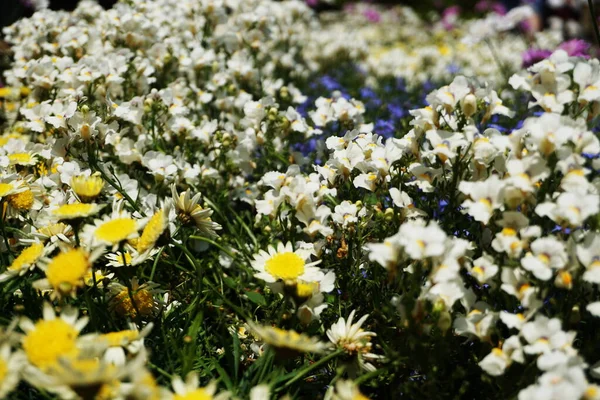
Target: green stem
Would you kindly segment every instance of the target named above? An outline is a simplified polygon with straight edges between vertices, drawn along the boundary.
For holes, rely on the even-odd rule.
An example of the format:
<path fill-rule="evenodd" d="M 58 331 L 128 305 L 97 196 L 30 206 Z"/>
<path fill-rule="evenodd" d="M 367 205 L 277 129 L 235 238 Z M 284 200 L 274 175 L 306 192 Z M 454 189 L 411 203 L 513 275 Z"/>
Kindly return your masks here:
<path fill-rule="evenodd" d="M 344 353 L 344 349 L 339 349 L 334 352 L 309 365 L 298 371 L 294 371 L 286 375 L 280 379 L 277 383 L 279 383 L 285 380 L 290 377 L 293 377 L 283 385 L 279 390 L 281 390 L 291 385 L 295 382 L 301 379 L 305 375 L 327 363 L 333 359 Z"/>

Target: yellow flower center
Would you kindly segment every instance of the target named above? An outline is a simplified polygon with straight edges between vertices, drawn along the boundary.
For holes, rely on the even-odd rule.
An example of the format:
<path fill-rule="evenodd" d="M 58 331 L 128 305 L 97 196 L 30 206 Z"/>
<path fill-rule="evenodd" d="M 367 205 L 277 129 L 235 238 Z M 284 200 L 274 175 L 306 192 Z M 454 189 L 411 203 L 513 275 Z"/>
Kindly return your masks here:
<path fill-rule="evenodd" d="M 6 376 L 8 373 L 8 367 L 4 359 L 0 358 L 0 383 L 4 382 L 4 380 Z"/>
<path fill-rule="evenodd" d="M 26 153 L 14 153 L 16 154 L 11 154 L 8 156 L 10 164 L 13 165 L 29 165 L 35 163 L 35 162 L 30 154 Z"/>
<path fill-rule="evenodd" d="M 3 197 L 10 193 L 14 188 L 13 185 L 5 183 L 0 183 L 0 197 Z"/>
<path fill-rule="evenodd" d="M 23 340 L 23 348 L 30 362 L 37 367 L 44 369 L 56 363 L 59 357 L 66 357 L 77 355 L 76 339 L 79 333 L 70 325 L 61 319 L 55 319 L 53 320 L 41 320 L 35 324 L 35 328 L 27 334 Z"/>
<path fill-rule="evenodd" d="M 33 265 L 38 259 L 41 255 L 44 248 L 44 245 L 40 243 L 36 243 L 23 250 L 19 255 L 12 263 L 8 269 L 12 271 L 18 271 L 29 266 Z"/>
<path fill-rule="evenodd" d="M 72 249 L 65 252 L 61 253 L 54 257 L 46 269 L 46 275 L 49 282 L 53 288 L 63 293 L 68 293 L 74 288 L 83 286 L 83 280 L 90 268 L 90 263 L 86 253 L 80 249 Z"/>
<path fill-rule="evenodd" d="M 104 223 L 96 229 L 95 236 L 99 240 L 113 244 L 119 243 L 137 231 L 136 226 L 136 221 L 127 217 L 122 218 L 117 218 Z"/>
<path fill-rule="evenodd" d="M 13 194 L 8 197 L 9 202 L 11 206 L 20 211 L 27 211 L 31 209 L 33 205 L 34 200 L 34 196 L 32 190 L 26 190 L 19 193 Z"/>
<path fill-rule="evenodd" d="M 98 176 L 74 176 L 71 180 L 71 186 L 73 190 L 83 201 L 92 199 L 99 195 L 104 186 L 104 182 L 102 178 Z"/>
<path fill-rule="evenodd" d="M 116 347 L 125 345 L 132 341 L 136 340 L 139 336 L 139 332 L 134 330 L 124 330 L 117 332 L 112 332 L 102 335 L 101 339 L 106 341 L 110 347 Z"/>
<path fill-rule="evenodd" d="M 298 297 L 305 298 L 311 297 L 318 287 L 318 283 L 314 282 L 309 282 L 311 283 L 298 283 L 296 289 Z"/>
<path fill-rule="evenodd" d="M 66 204 L 61 206 L 54 210 L 53 214 L 66 220 L 67 219 L 85 217 L 95 213 L 97 208 L 94 204 L 75 203 L 71 204 Z"/>
<path fill-rule="evenodd" d="M 66 224 L 62 223 L 55 223 L 57 224 L 52 224 L 45 227 L 40 228 L 38 231 L 40 234 L 48 237 L 52 237 L 57 235 L 61 233 L 65 233 L 66 232 L 68 227 Z"/>
<path fill-rule="evenodd" d="M 117 313 L 122 316 L 129 316 L 133 318 L 137 316 L 136 308 L 134 307 L 127 288 L 126 288 L 116 295 L 114 299 L 114 308 Z M 154 300 L 151 292 L 145 289 L 139 289 L 131 295 L 134 298 L 137 309 L 142 316 L 146 316 L 152 313 L 154 304 Z"/>
<path fill-rule="evenodd" d="M 187 393 L 183 395 L 176 395 L 174 396 L 174 400 L 209 400 L 213 399 L 213 396 L 206 392 L 203 388 L 200 388 L 193 391 Z"/>
<path fill-rule="evenodd" d="M 265 265 L 265 270 L 275 278 L 285 280 L 294 280 L 304 273 L 305 262 L 300 256 L 293 252 L 284 252 L 286 253 L 277 254 L 270 258 Z"/>
<path fill-rule="evenodd" d="M 164 214 L 164 210 L 161 209 L 152 216 L 149 221 L 145 227 L 139 240 L 137 244 L 137 249 L 139 253 L 143 253 L 153 247 L 166 228 Z"/>
<path fill-rule="evenodd" d="M 517 233 L 515 229 L 508 227 L 504 227 L 502 231 L 502 234 L 506 236 L 516 236 Z"/>

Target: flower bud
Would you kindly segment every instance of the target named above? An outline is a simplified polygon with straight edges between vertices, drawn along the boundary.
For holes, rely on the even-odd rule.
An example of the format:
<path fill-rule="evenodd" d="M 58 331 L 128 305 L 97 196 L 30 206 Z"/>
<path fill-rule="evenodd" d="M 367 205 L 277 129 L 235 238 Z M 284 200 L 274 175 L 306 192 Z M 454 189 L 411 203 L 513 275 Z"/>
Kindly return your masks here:
<path fill-rule="evenodd" d="M 470 118 L 477 110 L 477 99 L 474 95 L 469 93 L 461 100 L 461 108 L 464 115 L 468 118 Z"/>

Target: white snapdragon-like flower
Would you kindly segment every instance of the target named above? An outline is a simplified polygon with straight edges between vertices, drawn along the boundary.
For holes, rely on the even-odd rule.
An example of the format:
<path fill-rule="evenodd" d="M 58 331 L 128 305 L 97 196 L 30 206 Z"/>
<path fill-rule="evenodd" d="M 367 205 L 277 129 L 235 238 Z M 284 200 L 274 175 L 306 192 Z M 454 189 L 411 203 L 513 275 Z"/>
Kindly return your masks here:
<path fill-rule="evenodd" d="M 523 268 L 531 272 L 537 278 L 545 281 L 550 279 L 553 275 L 553 271 L 564 267 L 567 261 L 567 255 L 564 248 L 564 244 L 560 241 L 552 237 L 544 237 L 535 240 L 531 245 L 531 252 L 526 255 L 521 261 Z"/>
<path fill-rule="evenodd" d="M 523 363 L 525 359 L 520 339 L 518 335 L 514 335 L 505 340 L 502 344 L 502 347 L 492 349 L 492 350 L 487 356 L 483 358 L 479 364 L 480 367 L 491 376 L 498 376 L 503 375 L 507 367 L 508 367 L 514 362 Z"/>
<path fill-rule="evenodd" d="M 462 204 L 468 214 L 472 216 L 477 221 L 487 224 L 493 213 L 497 209 L 501 207 L 503 199 L 502 194 L 504 183 L 495 174 L 484 181 L 478 182 L 470 182 L 462 181 L 459 185 L 459 190 L 469 196 L 470 200 L 465 200 Z"/>

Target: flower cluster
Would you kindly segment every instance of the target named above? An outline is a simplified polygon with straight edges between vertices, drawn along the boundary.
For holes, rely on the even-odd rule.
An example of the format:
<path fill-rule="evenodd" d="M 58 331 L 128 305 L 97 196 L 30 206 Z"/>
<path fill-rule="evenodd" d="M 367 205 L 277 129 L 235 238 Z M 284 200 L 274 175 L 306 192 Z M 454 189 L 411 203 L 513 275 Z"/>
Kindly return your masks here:
<path fill-rule="evenodd" d="M 0 398 L 127 399 L 325 398 L 329 399 L 440 398 L 440 387 L 453 397 L 600 399 L 595 331 L 600 328 L 600 160 L 600 64 L 582 42 L 563 42 L 561 28 L 520 36 L 516 28 L 532 15 L 529 7 L 466 21 L 452 8 L 439 17 L 421 16 L 409 8 L 356 5 L 339 12 L 316 14 L 304 2 L 260 0 L 121 0 L 110 11 L 85 0 L 72 12 L 41 10 L 3 30 L 13 54 L 0 98 Z"/>

